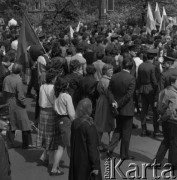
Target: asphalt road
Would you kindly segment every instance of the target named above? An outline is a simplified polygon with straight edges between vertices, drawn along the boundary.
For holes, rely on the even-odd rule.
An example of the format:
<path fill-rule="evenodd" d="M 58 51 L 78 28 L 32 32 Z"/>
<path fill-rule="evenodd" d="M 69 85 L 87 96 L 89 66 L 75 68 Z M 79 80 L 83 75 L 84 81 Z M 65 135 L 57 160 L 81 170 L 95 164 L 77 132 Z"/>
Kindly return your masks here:
<path fill-rule="evenodd" d="M 9 152 L 11 164 L 12 176 L 12 180 L 51 180 L 49 179 L 58 180 L 67 180 L 68 178 L 69 164 L 69 160 L 66 153 L 65 151 L 62 161 L 63 160 L 64 162 L 61 167 L 62 171 L 64 171 L 64 175 L 55 177 L 50 177 L 46 167 L 37 165 L 39 158 L 42 153 L 42 149 L 33 149 L 29 150 L 17 149 L 10 149 Z M 151 137 L 145 137 L 143 138 L 139 136 L 140 132 L 140 122 L 137 118 L 134 118 L 134 123 L 138 125 L 139 129 L 133 130 L 131 139 L 130 148 L 130 155 L 133 155 L 135 157 L 134 161 L 126 161 L 121 164 L 120 168 L 122 171 L 122 175 L 119 169 L 115 174 L 116 179 L 127 179 L 128 174 L 128 170 L 134 169 L 134 172 L 132 172 L 131 176 L 137 176 L 131 179 L 138 179 L 138 174 L 140 177 L 139 179 L 146 179 L 151 180 L 155 179 L 152 169 L 147 169 L 145 178 L 145 171 L 143 171 L 144 167 L 143 163 L 150 163 L 154 157 L 158 149 L 161 139 L 154 139 Z M 109 175 L 114 172 L 114 168 L 108 167 L 107 162 L 106 156 L 103 152 L 100 156 L 101 160 L 102 170 L 102 175 L 104 180 L 104 176 Z M 34 114 L 34 109 L 35 105 L 33 99 L 27 99 L 28 104 L 27 108 L 30 119 L 33 120 Z M 119 146 L 115 150 L 116 163 L 119 162 Z M 17 131 L 16 141 L 21 142 L 21 131 Z M 105 133 L 102 140 L 106 145 L 108 142 L 108 138 Z M 152 130 L 152 125 L 150 121 L 148 124 L 148 129 Z M 161 176 L 163 169 L 157 171 L 157 175 Z M 35 142 L 36 136 L 33 132 L 33 142 Z M 158 179 L 164 179 L 162 176 Z M 122 177 L 124 173 L 126 177 Z M 165 162 L 168 160 L 166 159 L 163 161 Z M 171 174 L 167 173 L 166 176 Z M 109 179 L 112 177 L 106 177 Z M 113 174 L 112 178 L 114 178 Z M 127 172 L 127 177 L 126 175 Z M 168 178 L 171 179 L 173 178 Z"/>

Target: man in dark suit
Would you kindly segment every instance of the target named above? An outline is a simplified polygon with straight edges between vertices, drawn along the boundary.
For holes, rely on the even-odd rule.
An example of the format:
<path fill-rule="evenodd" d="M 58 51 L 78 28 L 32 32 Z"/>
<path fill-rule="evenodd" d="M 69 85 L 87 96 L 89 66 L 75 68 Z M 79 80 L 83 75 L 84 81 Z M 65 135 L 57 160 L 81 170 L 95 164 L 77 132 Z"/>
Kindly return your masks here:
<path fill-rule="evenodd" d="M 108 147 L 108 155 L 113 152 L 114 149 L 117 145 L 120 139 L 121 139 L 121 145 L 120 156 L 122 160 L 131 159 L 133 159 L 133 157 L 129 156 L 129 146 L 131 135 L 133 119 L 134 111 L 133 95 L 135 88 L 135 77 L 130 74 L 130 70 L 131 70 L 133 66 L 133 62 L 131 58 L 125 58 L 122 63 L 123 70 L 120 72 L 116 74 L 114 74 L 110 82 L 110 93 L 111 91 L 110 98 L 112 103 L 114 104 L 114 100 L 116 102 L 119 113 L 118 117 L 116 119 L 116 127 L 111 141 Z"/>
<path fill-rule="evenodd" d="M 154 131 L 153 135 L 156 136 L 162 135 L 161 131 L 159 129 L 159 123 L 157 122 L 158 118 L 157 110 L 155 106 L 156 104 L 155 105 L 156 99 L 155 101 L 157 89 L 157 81 L 155 75 L 155 67 L 153 64 L 154 57 L 157 56 L 158 50 L 156 49 L 150 49 L 148 50 L 147 51 L 147 59 L 139 66 L 138 73 L 138 83 L 139 93 L 141 94 L 142 110 L 141 117 L 141 121 L 142 129 L 141 136 L 148 136 L 151 134 L 148 130 L 147 132 L 146 121 L 146 116 L 148 112 L 149 105 L 151 106 L 153 113 L 153 123 Z"/>

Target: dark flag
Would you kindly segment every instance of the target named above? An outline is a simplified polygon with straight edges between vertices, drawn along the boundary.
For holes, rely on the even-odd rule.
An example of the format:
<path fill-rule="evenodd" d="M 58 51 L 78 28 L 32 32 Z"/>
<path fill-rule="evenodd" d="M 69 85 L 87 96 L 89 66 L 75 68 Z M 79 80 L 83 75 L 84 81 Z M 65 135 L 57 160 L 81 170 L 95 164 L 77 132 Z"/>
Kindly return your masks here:
<path fill-rule="evenodd" d="M 23 71 L 27 77 L 27 79 L 25 78 L 28 82 L 29 80 L 30 73 L 29 64 L 29 58 L 27 50 L 28 47 L 32 45 L 38 45 L 42 47 L 40 48 L 43 48 L 34 30 L 31 25 L 29 20 L 26 14 L 24 14 L 22 25 L 20 31 L 20 33 L 18 43 L 17 55 L 16 62 L 21 63 L 23 67 Z"/>

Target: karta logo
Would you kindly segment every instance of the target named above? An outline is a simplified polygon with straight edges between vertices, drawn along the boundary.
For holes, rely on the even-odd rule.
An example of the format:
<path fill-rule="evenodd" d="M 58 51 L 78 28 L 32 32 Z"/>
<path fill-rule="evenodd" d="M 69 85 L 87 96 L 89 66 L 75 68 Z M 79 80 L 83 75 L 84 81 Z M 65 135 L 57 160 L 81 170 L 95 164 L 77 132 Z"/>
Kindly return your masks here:
<path fill-rule="evenodd" d="M 173 164 L 167 163 L 162 166 L 154 160 L 154 161 L 152 164 L 148 163 L 143 163 L 140 165 L 139 165 L 135 163 L 129 163 L 127 168 L 128 169 L 124 171 L 121 169 L 121 165 L 122 165 L 124 161 L 120 159 L 114 158 L 109 158 L 105 160 L 104 167 L 105 165 L 104 178 L 107 179 L 116 179 L 117 175 L 118 177 L 118 179 L 148 179 L 147 176 L 147 168 L 151 168 L 152 170 L 152 174 L 151 179 L 153 176 L 153 179 L 176 179 L 176 176 L 174 176 L 174 169 L 172 165 Z M 160 172 L 158 171 L 157 173 L 157 170 L 160 170 Z"/>

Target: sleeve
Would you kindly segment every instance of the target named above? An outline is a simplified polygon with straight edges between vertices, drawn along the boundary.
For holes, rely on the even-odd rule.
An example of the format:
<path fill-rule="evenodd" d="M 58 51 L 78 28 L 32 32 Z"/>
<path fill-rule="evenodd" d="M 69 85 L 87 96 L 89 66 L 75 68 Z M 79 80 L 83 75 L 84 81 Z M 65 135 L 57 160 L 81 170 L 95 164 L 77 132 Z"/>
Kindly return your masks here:
<path fill-rule="evenodd" d="M 17 97 L 18 101 L 20 104 L 21 105 L 23 106 L 21 107 L 25 107 L 26 106 L 25 102 L 25 98 L 24 94 L 22 81 L 19 81 L 17 84 Z"/>
<path fill-rule="evenodd" d="M 133 94 L 135 90 L 135 84 L 136 86 L 135 78 L 133 77 L 130 82 L 128 86 L 127 90 L 125 94 L 126 95 L 122 97 L 118 102 L 118 108 L 120 108 L 124 106 L 130 99 L 132 96 L 133 98 Z"/>
<path fill-rule="evenodd" d="M 157 87 L 157 80 L 155 74 L 155 68 L 154 66 L 151 72 L 151 81 L 153 85 L 153 87 L 156 93 Z"/>
<path fill-rule="evenodd" d="M 67 111 L 69 116 L 71 120 L 74 120 L 75 118 L 75 111 L 72 99 L 70 95 L 68 93 L 66 97 L 66 101 Z"/>
<path fill-rule="evenodd" d="M 165 77 L 163 73 L 162 73 L 160 77 L 160 80 L 158 86 L 159 92 L 165 88 Z"/>
<path fill-rule="evenodd" d="M 0 136 L 0 156 L 1 154 L 0 159 L 0 179 L 2 179 L 11 180 L 10 173 L 11 173 L 10 168 L 10 164 L 8 152 L 5 146 L 5 144 L 2 138 Z"/>
<path fill-rule="evenodd" d="M 113 80 L 111 79 L 109 84 L 107 94 L 109 101 L 110 105 L 111 104 L 116 100 L 114 100 L 114 96 L 112 92 L 112 86 Z"/>
<path fill-rule="evenodd" d="M 92 169 L 93 170 L 100 170 L 100 157 L 98 147 L 98 136 L 96 128 L 94 125 L 91 125 L 87 130 L 87 139 L 88 155 L 89 159 L 91 163 Z"/>

